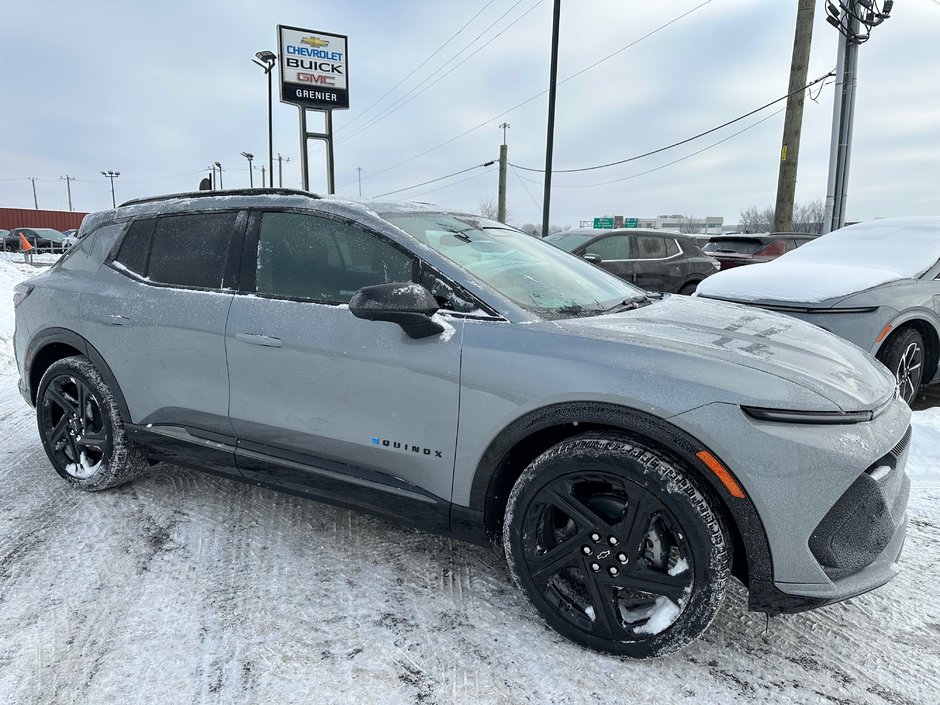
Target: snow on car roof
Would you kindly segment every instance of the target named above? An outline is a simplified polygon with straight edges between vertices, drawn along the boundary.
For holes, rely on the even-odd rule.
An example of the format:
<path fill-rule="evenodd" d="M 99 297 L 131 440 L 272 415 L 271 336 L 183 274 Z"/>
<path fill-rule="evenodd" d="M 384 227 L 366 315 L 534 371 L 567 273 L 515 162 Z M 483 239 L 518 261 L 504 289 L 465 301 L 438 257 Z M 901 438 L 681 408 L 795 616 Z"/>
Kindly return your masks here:
<path fill-rule="evenodd" d="M 910 217 L 879 220 L 849 226 L 822 236 L 770 262 L 725 270 L 705 279 L 698 287 L 698 293 L 704 296 L 742 301 L 763 301 L 815 303 L 846 296 L 894 281 L 917 278 L 933 266 L 940 258 L 940 217 Z"/>

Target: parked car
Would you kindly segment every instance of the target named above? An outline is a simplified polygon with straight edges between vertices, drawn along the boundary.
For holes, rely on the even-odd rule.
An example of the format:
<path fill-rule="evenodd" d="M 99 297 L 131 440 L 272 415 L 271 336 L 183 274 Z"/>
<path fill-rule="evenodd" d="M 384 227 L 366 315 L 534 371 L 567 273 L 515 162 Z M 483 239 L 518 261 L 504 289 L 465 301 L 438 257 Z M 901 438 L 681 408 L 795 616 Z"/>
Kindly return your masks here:
<path fill-rule="evenodd" d="M 765 234 L 733 234 L 712 237 L 702 250 L 718 261 L 722 270 L 744 265 L 768 262 L 815 239 L 817 235 L 798 233 L 777 232 Z"/>
<path fill-rule="evenodd" d="M 582 257 L 615 275 L 648 291 L 692 294 L 699 283 L 719 269 L 717 262 L 706 254 L 689 238 L 680 234 L 661 230 L 627 229 L 614 230 L 578 229 L 546 236 L 545 240 L 562 249 Z"/>
<path fill-rule="evenodd" d="M 940 217 L 886 219 L 853 225 L 831 232 L 767 264 L 718 273 L 698 290 L 702 297 L 738 302 L 780 312 L 813 323 L 863 348 L 885 364 L 894 376 L 901 396 L 910 403 L 922 385 L 936 381 L 940 352 Z"/>
<path fill-rule="evenodd" d="M 893 377 L 862 350 L 809 324 L 762 311 L 682 296 L 652 296 L 576 256 L 509 228 L 479 228 L 433 206 L 372 202 L 362 204 L 279 189 L 198 193 L 139 200 L 84 218 L 82 241 L 47 271 L 15 287 L 14 346 L 23 397 L 36 408 L 41 442 L 56 472 L 78 489 L 99 490 L 125 483 L 158 459 L 373 513 L 413 526 L 480 543 L 502 542 L 512 575 L 541 616 L 558 632 L 587 647 L 635 658 L 675 651 L 705 630 L 718 610 L 729 574 L 747 584 L 751 609 L 775 614 L 808 609 L 869 591 L 893 578 L 905 534 L 910 410 L 896 395 Z"/>
<path fill-rule="evenodd" d="M 78 229 L 72 229 L 63 231 L 64 240 L 63 241 L 64 247 L 67 249 L 77 244 L 79 240 Z"/>
<path fill-rule="evenodd" d="M 53 252 L 66 250 L 65 237 L 60 231 L 49 228 L 14 228 L 3 240 L 3 251 L 21 251 L 20 237 L 21 233 L 37 252 Z"/>

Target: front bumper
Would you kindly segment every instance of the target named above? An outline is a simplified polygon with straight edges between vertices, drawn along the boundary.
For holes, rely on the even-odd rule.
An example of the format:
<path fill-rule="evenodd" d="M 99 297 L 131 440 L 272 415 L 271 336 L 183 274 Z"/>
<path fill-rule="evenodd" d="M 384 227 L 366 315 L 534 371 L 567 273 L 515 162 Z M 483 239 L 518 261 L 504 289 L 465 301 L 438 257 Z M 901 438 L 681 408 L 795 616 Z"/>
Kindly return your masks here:
<path fill-rule="evenodd" d="M 849 598 L 883 585 L 898 573 L 897 560 L 906 537 L 908 482 L 905 470 L 908 453 L 910 410 L 901 400 L 895 400 L 884 412 L 870 422 L 847 425 L 808 425 L 757 421 L 747 417 L 735 405 L 715 403 L 670 419 L 704 443 L 732 470 L 760 516 L 771 551 L 771 574 L 750 577 L 750 608 L 774 613 L 794 612 Z"/>

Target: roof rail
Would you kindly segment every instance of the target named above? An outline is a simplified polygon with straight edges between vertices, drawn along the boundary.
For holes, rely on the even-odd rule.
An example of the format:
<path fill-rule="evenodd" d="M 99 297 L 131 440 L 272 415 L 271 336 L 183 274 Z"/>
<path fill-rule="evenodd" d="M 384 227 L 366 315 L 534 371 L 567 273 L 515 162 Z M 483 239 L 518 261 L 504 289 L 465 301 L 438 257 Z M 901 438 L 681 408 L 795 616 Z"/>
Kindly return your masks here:
<path fill-rule="evenodd" d="M 121 203 L 119 207 L 185 198 L 194 198 L 220 196 L 239 196 L 268 195 L 303 196 L 314 199 L 319 199 L 323 197 L 315 193 L 295 189 L 273 188 L 254 188 L 252 189 L 210 190 L 169 194 L 157 196 L 133 199 Z"/>

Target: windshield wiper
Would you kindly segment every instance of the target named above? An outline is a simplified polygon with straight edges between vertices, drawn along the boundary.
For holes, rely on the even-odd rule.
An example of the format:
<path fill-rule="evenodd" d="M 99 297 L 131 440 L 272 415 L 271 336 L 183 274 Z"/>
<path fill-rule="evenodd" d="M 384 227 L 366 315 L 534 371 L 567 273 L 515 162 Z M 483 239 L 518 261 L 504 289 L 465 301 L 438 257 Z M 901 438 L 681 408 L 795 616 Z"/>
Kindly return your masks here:
<path fill-rule="evenodd" d="M 652 300 L 650 296 L 642 294 L 624 300 L 603 311 L 604 314 L 636 309 L 650 304 Z"/>

